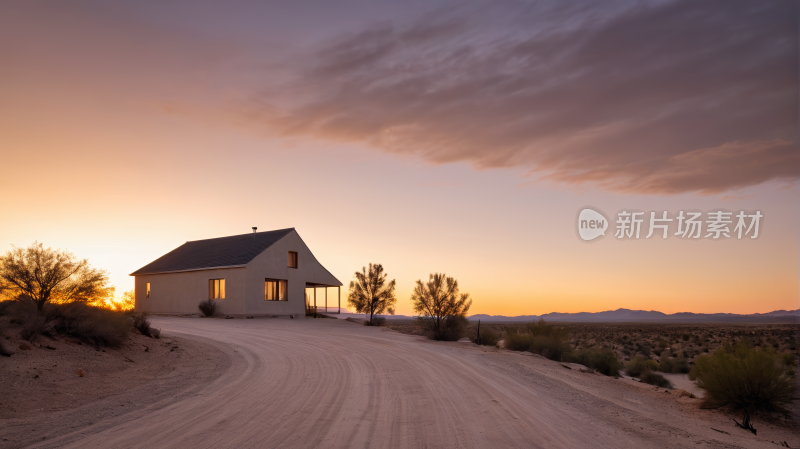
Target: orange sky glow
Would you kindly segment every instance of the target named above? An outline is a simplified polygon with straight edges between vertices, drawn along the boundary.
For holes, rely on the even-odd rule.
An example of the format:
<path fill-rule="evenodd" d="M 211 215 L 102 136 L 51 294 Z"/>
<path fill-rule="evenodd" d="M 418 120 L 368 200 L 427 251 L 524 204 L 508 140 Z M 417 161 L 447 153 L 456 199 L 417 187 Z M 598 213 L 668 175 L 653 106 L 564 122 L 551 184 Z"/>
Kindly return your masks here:
<path fill-rule="evenodd" d="M 636 104 L 604 124 L 565 124 L 560 116 L 543 125 L 530 118 L 529 128 L 543 127 L 529 136 L 511 123 L 528 107 L 523 102 L 506 111 L 513 99 L 478 106 L 468 115 L 456 102 L 447 113 L 422 115 L 411 125 L 403 114 L 421 103 L 402 103 L 409 86 L 397 81 L 396 90 L 379 96 L 372 91 L 347 92 L 360 80 L 382 86 L 368 77 L 384 68 L 366 67 L 363 72 L 344 74 L 333 65 L 306 68 L 313 58 L 301 57 L 336 36 L 344 47 L 382 17 L 408 16 L 389 7 L 364 10 L 363 22 L 349 17 L 330 25 L 287 7 L 285 15 L 313 32 L 303 34 L 277 25 L 273 34 L 259 35 L 259 21 L 246 22 L 246 12 L 205 26 L 212 14 L 182 18 L 180 8 L 159 14 L 153 8 L 97 7 L 88 2 L 74 8 L 24 4 L 0 6 L 0 74 L 0 147 L 4 161 L 0 185 L 5 211 L 0 231 L 0 251 L 35 242 L 68 250 L 109 272 L 119 294 L 134 287 L 130 273 L 187 241 L 294 226 L 322 264 L 346 285 L 363 265 L 380 262 L 398 285 L 397 314 L 413 315 L 409 298 L 415 281 L 438 271 L 454 276 L 475 301 L 470 314 L 527 315 L 554 312 L 592 312 L 622 308 L 680 312 L 760 313 L 800 307 L 799 220 L 797 174 L 797 88 L 774 95 L 787 98 L 788 126 L 739 132 L 731 123 L 676 118 L 661 128 L 634 125 L 645 106 Z M 590 245 L 576 238 L 575 216 L 587 204 L 613 217 L 617 211 L 760 210 L 764 216 L 760 238 L 687 241 L 678 238 L 619 241 L 612 234 Z M 570 99 L 580 110 L 599 100 L 590 92 Z M 420 109 L 425 112 L 443 105 L 453 90 Z M 341 84 L 338 91 L 320 91 L 320 79 Z M 718 135 L 696 135 L 695 127 L 716 128 Z M 265 98 L 286 108 L 278 118 Z M 594 117 L 606 117 L 615 105 L 610 101 Z M 439 51 L 441 40 L 426 45 L 425 52 Z M 298 83 L 282 90 L 274 87 L 288 79 Z M 639 98 L 660 86 L 647 84 Z M 728 142 L 752 142 L 733 149 Z M 707 162 L 722 150 L 726 157 Z M 484 123 L 490 131 L 473 132 Z"/>

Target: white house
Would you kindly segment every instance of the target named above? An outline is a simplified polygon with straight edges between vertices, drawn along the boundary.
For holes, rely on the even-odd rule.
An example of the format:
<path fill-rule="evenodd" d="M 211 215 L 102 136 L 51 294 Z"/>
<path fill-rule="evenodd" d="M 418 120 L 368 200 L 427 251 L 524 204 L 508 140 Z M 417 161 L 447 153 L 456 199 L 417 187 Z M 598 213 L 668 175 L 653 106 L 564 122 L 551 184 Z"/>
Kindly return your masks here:
<path fill-rule="evenodd" d="M 340 302 L 340 282 L 319 263 L 294 228 L 260 232 L 254 233 L 187 242 L 131 274 L 135 279 L 135 311 L 140 312 L 172 314 L 199 314 L 198 304 L 205 299 L 214 299 L 221 313 L 233 316 L 278 315 L 304 316 L 307 302 L 314 306 L 327 306 L 328 287 L 337 287 L 336 296 L 331 300 Z M 319 290 L 319 303 L 315 304 Z"/>

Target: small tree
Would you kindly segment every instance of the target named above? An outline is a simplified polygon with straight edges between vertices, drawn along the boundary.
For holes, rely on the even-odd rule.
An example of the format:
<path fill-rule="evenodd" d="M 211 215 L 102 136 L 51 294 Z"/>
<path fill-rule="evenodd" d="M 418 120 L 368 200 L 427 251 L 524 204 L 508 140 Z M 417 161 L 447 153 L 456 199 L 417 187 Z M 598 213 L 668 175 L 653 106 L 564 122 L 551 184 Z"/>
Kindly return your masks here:
<path fill-rule="evenodd" d="M 756 412 L 776 412 L 789 414 L 788 405 L 795 400 L 796 386 L 794 378 L 786 372 L 786 366 L 782 364 L 772 348 L 754 349 L 746 338 L 734 345 L 727 344 L 711 355 L 705 355 L 698 358 L 690 374 L 690 378 L 696 381 L 697 386 L 707 391 L 701 406 L 705 408 L 714 408 L 729 406 L 743 413 L 743 423 L 735 422 L 738 426 L 756 433 L 751 421 L 751 415 Z"/>
<path fill-rule="evenodd" d="M 37 242 L 25 249 L 15 247 L 0 257 L 0 279 L 9 293 L 18 300 L 29 300 L 36 304 L 38 312 L 41 312 L 45 304 L 50 301 L 61 303 L 93 301 L 98 296 L 113 294 L 113 287 L 108 286 L 108 274 L 103 270 L 95 269 L 90 266 L 87 260 L 77 260 L 74 255 L 66 251 L 44 248 L 41 243 Z"/>
<path fill-rule="evenodd" d="M 467 293 L 460 294 L 457 280 L 440 273 L 431 273 L 428 282 L 424 283 L 420 280 L 416 281 L 416 285 L 411 297 L 414 310 L 420 318 L 427 322 L 433 334 L 434 339 L 441 340 L 448 334 L 447 327 L 451 324 L 459 324 L 466 320 L 466 315 L 473 302 Z"/>
<path fill-rule="evenodd" d="M 393 316 L 395 312 L 394 307 L 396 303 L 395 290 L 396 284 L 395 280 L 386 281 L 387 277 L 381 264 L 374 264 L 370 263 L 368 267 L 363 267 L 361 272 L 356 271 L 354 274 L 354 279 L 349 285 L 348 304 L 354 308 L 358 313 L 369 314 L 369 323 L 373 324 L 373 318 L 375 314 L 381 314 L 385 312 Z"/>

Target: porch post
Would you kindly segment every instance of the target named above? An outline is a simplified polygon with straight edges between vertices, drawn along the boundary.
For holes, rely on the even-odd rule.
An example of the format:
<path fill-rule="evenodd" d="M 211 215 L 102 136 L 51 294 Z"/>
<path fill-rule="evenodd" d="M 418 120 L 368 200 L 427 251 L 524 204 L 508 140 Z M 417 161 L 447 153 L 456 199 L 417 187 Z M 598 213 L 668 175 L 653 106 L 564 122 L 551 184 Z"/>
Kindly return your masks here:
<path fill-rule="evenodd" d="M 325 311 L 327 314 L 328 310 L 327 299 L 327 294 L 328 288 L 326 285 L 325 290 Z"/>
<path fill-rule="evenodd" d="M 340 292 L 341 288 L 340 286 L 337 286 L 338 296 L 338 314 L 342 313 L 341 312 L 341 296 Z"/>

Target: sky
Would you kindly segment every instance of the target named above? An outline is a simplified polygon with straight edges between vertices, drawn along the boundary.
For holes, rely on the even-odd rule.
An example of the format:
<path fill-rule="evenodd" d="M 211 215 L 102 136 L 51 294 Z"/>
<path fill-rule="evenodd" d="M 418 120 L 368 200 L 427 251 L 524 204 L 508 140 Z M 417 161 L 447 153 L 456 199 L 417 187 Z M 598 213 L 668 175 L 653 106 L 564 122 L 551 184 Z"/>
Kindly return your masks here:
<path fill-rule="evenodd" d="M 474 301 L 471 313 L 514 315 L 627 309 L 704 312 L 754 313 L 800 308 L 798 98 L 798 9 L 791 1 L 606 1 L 602 2 L 346 1 L 176 1 L 4 2 L 0 7 L 0 137 L 3 166 L 0 188 L 5 211 L 0 230 L 0 252 L 37 242 L 67 250 L 108 272 L 119 293 L 134 288 L 130 273 L 187 241 L 294 226 L 320 262 L 346 285 L 363 265 L 380 262 L 397 284 L 397 314 L 413 314 L 409 298 L 415 281 L 438 271 L 454 277 Z M 681 211 L 725 211 L 762 214 L 758 238 L 682 239 L 673 220 L 667 239 L 645 238 L 651 210 L 675 219 Z M 577 237 L 577 214 L 586 206 L 602 212 L 611 224 L 605 236 L 588 243 Z M 640 239 L 615 237 L 617 213 L 642 210 L 646 219 Z"/>

